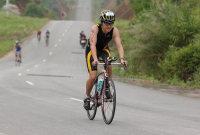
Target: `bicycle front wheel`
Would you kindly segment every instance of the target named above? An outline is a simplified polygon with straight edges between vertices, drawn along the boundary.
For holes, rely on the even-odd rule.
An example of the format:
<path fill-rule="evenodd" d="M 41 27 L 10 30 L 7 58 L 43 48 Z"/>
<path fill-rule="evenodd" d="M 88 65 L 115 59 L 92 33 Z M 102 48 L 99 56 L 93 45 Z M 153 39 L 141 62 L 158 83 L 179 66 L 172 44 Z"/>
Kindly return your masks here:
<path fill-rule="evenodd" d="M 115 114 L 116 104 L 116 92 L 113 80 L 110 78 L 108 78 L 107 83 L 108 87 L 106 89 L 106 85 L 104 85 L 104 89 L 102 93 L 101 98 L 102 103 L 101 106 L 102 110 L 102 114 L 104 121 L 106 124 L 110 124 L 113 120 Z M 109 98 L 107 98 L 108 96 L 109 93 Z"/>
<path fill-rule="evenodd" d="M 96 89 L 97 88 L 97 84 L 96 82 L 93 86 L 93 87 L 90 94 L 91 98 L 90 96 L 90 110 L 87 110 L 87 114 L 89 119 L 92 120 L 94 119 L 96 114 L 97 108 L 98 93 Z"/>

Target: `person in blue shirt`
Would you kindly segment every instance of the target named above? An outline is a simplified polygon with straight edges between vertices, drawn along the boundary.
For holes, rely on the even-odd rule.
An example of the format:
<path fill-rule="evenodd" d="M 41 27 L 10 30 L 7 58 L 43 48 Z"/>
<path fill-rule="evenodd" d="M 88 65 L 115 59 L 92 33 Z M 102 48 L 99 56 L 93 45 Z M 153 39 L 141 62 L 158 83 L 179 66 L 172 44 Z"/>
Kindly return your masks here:
<path fill-rule="evenodd" d="M 20 58 L 20 63 L 22 58 L 21 53 L 22 47 L 18 40 L 17 39 L 14 45 L 14 50 L 16 58 L 18 54 Z"/>

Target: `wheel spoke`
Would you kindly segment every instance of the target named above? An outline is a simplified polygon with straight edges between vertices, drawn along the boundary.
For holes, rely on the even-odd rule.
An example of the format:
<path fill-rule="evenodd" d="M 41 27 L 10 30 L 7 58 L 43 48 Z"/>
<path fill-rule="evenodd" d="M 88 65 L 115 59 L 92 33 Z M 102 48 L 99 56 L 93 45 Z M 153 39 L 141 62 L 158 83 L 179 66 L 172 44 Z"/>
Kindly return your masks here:
<path fill-rule="evenodd" d="M 97 97 L 96 92 L 96 84 L 94 84 L 94 85 L 90 94 L 91 94 L 90 103 L 90 108 L 92 109 L 88 110 L 87 109 L 87 114 L 89 119 L 92 120 L 93 120 L 96 114 L 97 108 L 96 99 L 97 99 L 96 95 Z"/>
<path fill-rule="evenodd" d="M 104 121 L 106 124 L 110 124 L 112 121 L 114 117 L 115 112 L 116 100 L 115 101 L 116 97 L 116 94 L 114 85 L 113 81 L 109 78 L 108 79 L 110 87 L 109 85 L 109 87 L 110 93 L 112 98 L 110 99 L 106 99 L 108 97 L 105 95 L 104 96 L 105 100 L 104 98 L 103 100 L 104 104 L 104 110 L 102 110 L 102 114 L 103 114 Z"/>

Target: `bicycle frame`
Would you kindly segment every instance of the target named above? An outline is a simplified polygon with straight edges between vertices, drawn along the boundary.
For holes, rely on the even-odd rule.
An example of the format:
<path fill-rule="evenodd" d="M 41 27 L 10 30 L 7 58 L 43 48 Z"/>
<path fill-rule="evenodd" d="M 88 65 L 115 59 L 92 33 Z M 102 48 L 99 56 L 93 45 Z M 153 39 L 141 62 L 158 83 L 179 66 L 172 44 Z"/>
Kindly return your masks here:
<path fill-rule="evenodd" d="M 104 110 L 104 101 L 103 103 L 104 97 L 104 93 L 106 89 L 106 84 L 108 76 L 108 71 L 107 66 L 112 65 L 121 65 L 121 63 L 114 63 L 106 62 L 104 63 L 98 63 L 98 65 L 103 65 L 104 67 L 103 71 L 102 71 L 97 75 L 97 79 L 100 75 L 104 74 L 104 81 L 103 86 L 100 92 L 100 96 L 102 96 L 101 101 L 102 99 L 101 103 L 102 107 L 102 110 Z"/>

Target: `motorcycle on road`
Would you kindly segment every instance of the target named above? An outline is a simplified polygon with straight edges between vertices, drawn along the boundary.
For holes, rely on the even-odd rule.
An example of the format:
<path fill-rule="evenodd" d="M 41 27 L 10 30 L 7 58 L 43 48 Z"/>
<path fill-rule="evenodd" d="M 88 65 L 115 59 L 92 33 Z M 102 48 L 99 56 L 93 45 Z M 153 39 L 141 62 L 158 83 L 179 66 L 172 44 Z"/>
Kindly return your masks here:
<path fill-rule="evenodd" d="M 80 45 L 81 45 L 83 49 L 85 48 L 87 41 L 86 37 L 81 37 L 80 41 Z"/>

